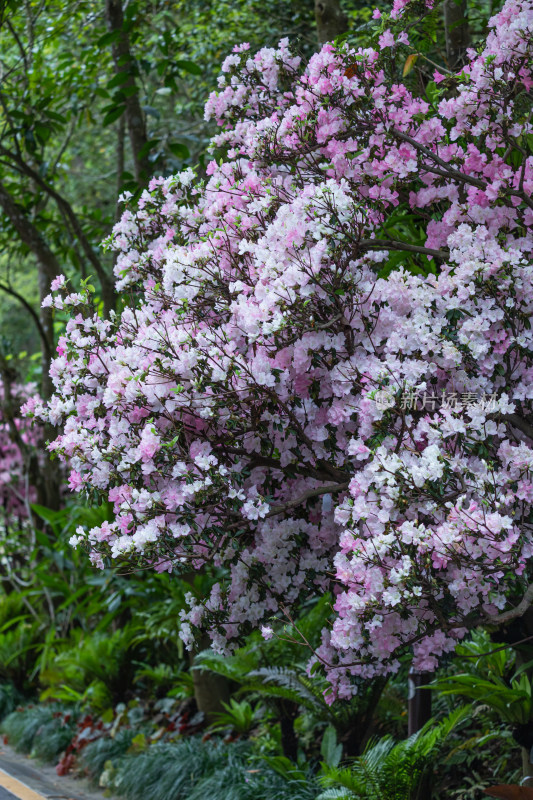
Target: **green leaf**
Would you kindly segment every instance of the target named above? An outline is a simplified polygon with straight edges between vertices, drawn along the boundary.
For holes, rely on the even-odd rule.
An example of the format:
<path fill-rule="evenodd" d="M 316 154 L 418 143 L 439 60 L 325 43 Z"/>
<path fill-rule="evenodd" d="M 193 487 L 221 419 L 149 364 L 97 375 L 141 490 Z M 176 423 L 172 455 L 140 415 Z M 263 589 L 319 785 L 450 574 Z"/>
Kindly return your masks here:
<path fill-rule="evenodd" d="M 97 41 L 97 47 L 103 47 L 118 41 L 121 35 L 121 31 L 116 30 L 114 31 L 108 32 L 102 35 Z"/>
<path fill-rule="evenodd" d="M 110 125 L 122 116 L 125 110 L 125 105 L 119 105 L 108 111 L 103 120 L 102 125 L 105 127 Z"/>
<path fill-rule="evenodd" d="M 181 159 L 186 159 L 190 157 L 190 152 L 186 145 L 179 143 L 170 143 L 168 146 L 173 155 Z"/>
<path fill-rule="evenodd" d="M 47 522 L 53 525 L 54 524 L 61 523 L 64 519 L 64 512 L 59 511 L 55 511 L 38 504 L 31 504 L 31 508 L 34 513 L 42 519 Z"/>
<path fill-rule="evenodd" d="M 203 70 L 195 62 L 187 60 L 178 60 L 174 62 L 174 66 L 181 70 L 189 73 L 193 75 L 203 75 Z"/>
<path fill-rule="evenodd" d="M 337 767 L 342 757 L 342 745 L 337 742 L 337 738 L 335 728 L 330 724 L 325 730 L 321 745 L 321 749 L 320 751 L 326 764 L 331 767 Z"/>
<path fill-rule="evenodd" d="M 128 70 L 124 70 L 126 71 L 121 71 L 115 74 L 113 78 L 109 82 L 108 80 L 107 86 L 109 89 L 114 88 L 118 86 L 122 86 L 130 77 L 132 73 Z"/>
<path fill-rule="evenodd" d="M 305 783 L 308 781 L 304 772 L 296 767 L 289 759 L 283 756 L 262 756 L 262 759 L 276 772 L 288 781 L 295 781 Z"/>
<path fill-rule="evenodd" d="M 44 145 L 50 138 L 52 132 L 51 128 L 39 122 L 34 125 L 34 130 L 36 138 Z"/>

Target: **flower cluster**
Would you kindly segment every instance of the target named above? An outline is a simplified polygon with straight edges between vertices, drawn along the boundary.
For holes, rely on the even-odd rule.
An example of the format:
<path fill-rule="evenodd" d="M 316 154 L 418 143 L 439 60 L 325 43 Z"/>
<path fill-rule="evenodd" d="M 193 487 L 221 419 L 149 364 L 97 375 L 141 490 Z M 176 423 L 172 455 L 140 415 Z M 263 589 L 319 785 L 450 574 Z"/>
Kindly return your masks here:
<path fill-rule="evenodd" d="M 9 384 L 8 389 L 0 380 L 0 525 L 6 529 L 14 520 L 19 526 L 29 513 L 29 503 L 36 501 L 36 492 L 33 480 L 31 460 L 37 457 L 37 449 L 43 446 L 43 429 L 39 424 L 33 425 L 25 418 L 21 406 L 36 397 L 36 386 L 32 384 Z"/>
<path fill-rule="evenodd" d="M 473 625 L 496 616 L 526 586 L 533 553 L 532 331 L 533 161 L 526 148 L 532 134 L 530 107 L 533 11 L 530 0 L 509 0 L 492 22 L 487 44 L 431 106 L 387 73 L 389 40 L 382 37 L 382 50 L 326 46 L 303 68 L 285 42 L 252 56 L 243 44 L 225 62 L 218 92 L 211 96 L 205 109 L 221 126 L 212 146 L 227 149 L 227 158 L 209 165 L 204 183 L 189 171 L 168 179 L 154 178 L 135 210 L 127 208 L 108 243 L 117 251 L 116 274 L 125 305 L 119 316 L 102 321 L 87 302 L 87 293 L 70 294 L 60 285 L 51 303 L 70 314 L 51 373 L 57 390 L 49 404 L 35 411 L 64 430 L 50 447 L 71 465 L 70 486 L 113 502 L 117 519 L 89 531 L 79 530 L 73 543 L 86 542 L 97 565 L 109 557 L 134 559 L 160 570 L 218 567 L 222 576 L 203 606 L 192 604 L 182 635 L 209 623 L 215 646 L 222 647 L 242 632 L 287 614 L 310 592 L 334 591 L 335 615 L 319 653 L 338 695 L 350 693 L 350 674 L 368 677 L 398 668 L 398 655 L 412 647 L 416 666 L 428 669 Z M 407 408 L 401 397 L 426 392 L 431 395 L 475 393 L 496 398 L 491 404 Z M 379 391 L 393 398 L 385 409 L 374 399 Z"/>

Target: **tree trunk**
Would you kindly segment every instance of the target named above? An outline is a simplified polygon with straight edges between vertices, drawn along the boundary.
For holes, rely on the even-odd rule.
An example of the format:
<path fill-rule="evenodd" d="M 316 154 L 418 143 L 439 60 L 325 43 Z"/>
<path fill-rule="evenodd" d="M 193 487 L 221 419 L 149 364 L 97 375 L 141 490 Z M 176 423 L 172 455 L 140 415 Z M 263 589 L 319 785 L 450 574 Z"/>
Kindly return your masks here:
<path fill-rule="evenodd" d="M 150 163 L 148 159 L 148 140 L 144 115 L 141 108 L 137 91 L 129 92 L 137 89 L 135 78 L 137 71 L 137 65 L 131 52 L 128 34 L 124 27 L 122 0 L 106 0 L 105 6 L 107 23 L 110 32 L 119 32 L 119 37 L 112 45 L 113 56 L 116 74 L 126 73 L 124 81 L 119 88 L 126 90 L 124 99 L 125 113 L 133 160 L 135 177 L 138 184 L 143 186 L 147 182 L 150 172 Z"/>
<path fill-rule="evenodd" d="M 214 721 L 213 715 L 224 710 L 222 703 L 229 703 L 231 693 L 228 679 L 225 677 L 204 669 L 191 669 L 193 680 L 195 700 L 199 711 L 203 712 L 208 723 Z M 208 648 L 210 644 L 209 636 L 205 635 L 198 644 L 196 650 L 190 652 L 189 659 L 191 667 L 193 666 L 195 653 Z"/>
<path fill-rule="evenodd" d="M 531 785 L 533 781 L 533 765 L 530 759 L 530 752 L 527 748 L 523 747 L 521 748 L 522 760 L 522 773 L 523 779 L 531 778 L 532 780 L 524 782 L 524 785 Z"/>
<path fill-rule="evenodd" d="M 422 689 L 419 687 L 428 684 L 431 679 L 431 673 L 419 673 L 411 669 L 409 673 L 408 717 L 408 737 L 419 731 L 431 718 L 431 689 Z"/>
<path fill-rule="evenodd" d="M 469 46 L 470 40 L 469 27 L 467 17 L 467 5 L 466 0 L 445 0 L 443 7 L 444 9 L 444 15 L 446 50 L 446 55 L 449 69 L 453 71 L 459 70 L 464 66 L 466 59 L 466 51 Z"/>
<path fill-rule="evenodd" d="M 298 713 L 298 706 L 292 703 L 288 709 L 289 702 L 282 703 L 280 714 L 280 722 L 282 750 L 285 757 L 296 762 L 298 751 L 298 739 L 294 727 L 294 723 Z"/>
<path fill-rule="evenodd" d="M 427 722 L 431 719 L 432 705 L 431 689 L 421 689 L 420 687 L 429 683 L 432 677 L 431 673 L 426 672 L 420 673 L 415 671 L 411 668 L 408 681 L 409 690 L 408 699 L 408 735 L 409 737 L 421 730 Z M 422 776 L 419 783 L 416 795 L 416 800 L 425 800 L 431 796 L 432 781 L 431 766 L 430 764 Z"/>
<path fill-rule="evenodd" d="M 375 711 L 387 682 L 388 678 L 376 678 L 371 681 L 371 686 L 367 700 L 363 708 L 355 714 L 346 728 L 342 729 L 337 729 L 337 733 L 339 740 L 343 747 L 343 755 L 347 758 L 351 758 L 356 757 L 362 753 L 366 743 L 373 733 L 372 726 L 374 719 Z"/>
<path fill-rule="evenodd" d="M 327 42 L 332 41 L 338 36 L 344 33 L 348 30 L 348 20 L 341 8 L 339 0 L 315 0 L 315 15 L 317 27 L 317 33 L 319 45 L 322 46 Z"/>

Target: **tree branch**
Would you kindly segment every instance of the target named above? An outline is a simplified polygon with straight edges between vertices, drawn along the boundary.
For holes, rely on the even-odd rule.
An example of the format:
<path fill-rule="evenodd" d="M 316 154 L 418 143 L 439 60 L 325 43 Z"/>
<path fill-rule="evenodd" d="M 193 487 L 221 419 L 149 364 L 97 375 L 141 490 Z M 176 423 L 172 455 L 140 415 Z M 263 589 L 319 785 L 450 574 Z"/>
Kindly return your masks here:
<path fill-rule="evenodd" d="M 400 139 L 410 144 L 417 150 L 425 155 L 435 163 L 441 166 L 444 171 L 444 173 L 427 167 L 428 171 L 441 175 L 445 177 L 450 177 L 477 187 L 483 190 L 487 188 L 488 184 L 486 181 L 469 176 L 453 167 L 415 139 L 396 128 L 390 128 L 391 132 Z M 533 200 L 523 191 L 509 188 L 507 191 L 508 195 L 519 197 L 528 207 L 533 208 Z"/>
<path fill-rule="evenodd" d="M 116 302 L 115 290 L 111 279 L 106 272 L 84 233 L 77 215 L 68 201 L 61 195 L 28 164 L 18 155 L 13 153 L 0 144 L 0 153 L 16 164 L 21 171 L 35 182 L 47 195 L 53 199 L 59 210 L 70 224 L 74 234 L 78 240 L 84 253 L 95 271 L 100 282 L 106 312 L 114 309 Z"/>
<path fill-rule="evenodd" d="M 145 120 L 140 104 L 137 92 L 131 94 L 126 93 L 124 101 L 125 111 L 134 165 L 135 177 L 137 182 L 141 185 L 145 184 L 150 172 L 150 163 L 148 159 L 148 139 Z M 112 45 L 113 58 L 115 63 L 116 74 L 128 73 L 120 88 L 129 90 L 137 88 L 134 76 L 136 72 L 136 63 L 131 51 L 128 35 L 124 28 L 122 0 L 106 0 L 105 6 L 108 29 L 112 32 L 118 32 L 119 37 Z"/>
<path fill-rule="evenodd" d="M 271 517 L 297 507 L 308 500 L 330 493 L 337 493 L 348 489 L 349 481 L 343 483 L 329 484 L 315 489 L 311 489 L 305 492 L 298 497 L 277 506 L 272 506 L 270 511 L 267 513 L 265 518 Z"/>
<path fill-rule="evenodd" d="M 513 620 L 523 615 L 530 607 L 533 601 L 533 584 L 530 584 L 518 605 L 512 609 L 494 616 L 487 615 L 485 619 L 488 623 L 501 625 Z"/>
<path fill-rule="evenodd" d="M 359 245 L 368 249 L 398 250 L 418 253 L 445 260 L 449 257 L 449 253 L 443 250 L 438 250 L 409 244 L 404 242 L 393 240 L 367 239 L 359 241 Z"/>
<path fill-rule="evenodd" d="M 21 295 L 11 287 L 0 282 L 0 290 L 1 290 L 12 296 L 20 302 L 32 318 L 37 328 L 41 341 L 42 347 L 45 352 L 45 356 L 47 359 L 51 359 L 51 354 L 48 341 L 44 329 L 37 313 L 28 301 Z"/>
<path fill-rule="evenodd" d="M 503 419 L 509 422 L 517 428 L 529 438 L 533 440 L 533 426 L 519 415 L 517 414 L 504 415 Z"/>

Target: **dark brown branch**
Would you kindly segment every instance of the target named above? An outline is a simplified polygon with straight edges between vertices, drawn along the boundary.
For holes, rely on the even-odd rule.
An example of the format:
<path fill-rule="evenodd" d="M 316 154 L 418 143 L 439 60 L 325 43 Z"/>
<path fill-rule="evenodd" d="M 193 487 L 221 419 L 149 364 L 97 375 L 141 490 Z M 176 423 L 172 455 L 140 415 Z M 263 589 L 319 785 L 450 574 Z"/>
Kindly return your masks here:
<path fill-rule="evenodd" d="M 23 208 L 15 200 L 0 182 L 0 206 L 21 240 L 36 258 L 38 269 L 38 282 L 41 302 L 49 294 L 51 281 L 62 272 L 60 263 L 46 241 Z M 50 364 L 50 355 L 53 351 L 54 343 L 54 336 L 51 309 L 47 308 L 41 308 L 40 316 L 41 324 L 48 345 L 47 349 L 42 351 L 42 394 L 46 398 L 52 395 L 53 387 L 49 374 Z"/>
<path fill-rule="evenodd" d="M 349 481 L 343 483 L 329 484 L 315 489 L 311 489 L 303 493 L 298 497 L 277 506 L 272 506 L 270 511 L 266 515 L 267 518 L 283 513 L 291 509 L 296 508 L 304 503 L 308 500 L 321 496 L 325 494 L 342 492 L 348 489 Z"/>
<path fill-rule="evenodd" d="M 0 153 L 15 164 L 19 170 L 33 180 L 47 195 L 53 199 L 59 210 L 70 224 L 71 228 L 88 260 L 94 269 L 99 280 L 102 290 L 102 298 L 104 302 L 104 309 L 106 313 L 115 308 L 116 302 L 116 296 L 112 280 L 105 270 L 82 229 L 79 219 L 69 202 L 61 195 L 28 164 L 18 155 L 0 145 Z"/>
<path fill-rule="evenodd" d="M 55 255 L 39 231 L 30 219 L 24 208 L 18 204 L 1 182 L 0 184 L 0 206 L 16 231 L 22 242 L 32 251 L 39 262 L 47 278 L 51 282 L 61 271 L 61 267 Z"/>
<path fill-rule="evenodd" d="M 518 414 L 508 414 L 510 415 L 505 415 L 504 420 L 510 422 L 513 426 L 517 428 L 523 433 L 531 439 L 533 439 L 533 426 Z"/>
<path fill-rule="evenodd" d="M 435 163 L 442 167 L 443 171 L 441 172 L 426 166 L 425 168 L 430 172 L 441 175 L 444 177 L 453 178 L 477 187 L 483 190 L 487 188 L 488 183 L 481 179 L 475 178 L 456 169 L 412 137 L 395 128 L 391 128 L 391 132 L 400 139 L 411 144 L 416 149 L 425 155 Z M 509 188 L 507 191 L 508 195 L 519 197 L 528 207 L 533 208 L 533 200 L 523 191 Z"/>
<path fill-rule="evenodd" d="M 51 353 L 49 349 L 49 343 L 40 319 L 36 311 L 26 299 L 11 287 L 0 282 L 0 290 L 12 296 L 19 302 L 20 302 L 32 318 L 37 329 L 40 337 L 43 350 L 47 359 L 51 359 Z"/>
<path fill-rule="evenodd" d="M 438 250 L 421 246 L 412 245 L 407 243 L 395 240 L 365 239 L 359 242 L 360 246 L 366 249 L 371 249 L 396 250 L 412 252 L 430 256 L 442 260 L 446 260 L 449 256 L 449 252 L 442 250 Z"/>
<path fill-rule="evenodd" d="M 483 189 L 487 188 L 487 183 L 481 179 L 477 179 L 465 174 L 451 166 L 428 148 L 423 145 L 412 137 L 396 128 L 392 128 L 391 132 L 400 139 L 410 144 L 437 164 L 446 170 L 446 177 L 452 177 Z"/>

